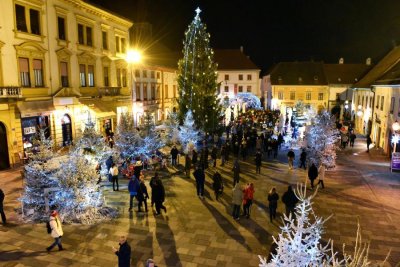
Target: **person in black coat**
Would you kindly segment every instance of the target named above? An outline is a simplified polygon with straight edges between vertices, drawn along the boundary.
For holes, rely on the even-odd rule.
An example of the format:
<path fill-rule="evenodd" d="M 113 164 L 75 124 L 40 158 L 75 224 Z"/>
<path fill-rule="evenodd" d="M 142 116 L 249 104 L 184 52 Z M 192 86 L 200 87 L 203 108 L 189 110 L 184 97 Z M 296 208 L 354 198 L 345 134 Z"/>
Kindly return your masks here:
<path fill-rule="evenodd" d="M 195 166 L 197 165 L 198 159 L 198 152 L 197 154 L 196 150 L 193 150 L 192 155 L 192 165 Z"/>
<path fill-rule="evenodd" d="M 154 201 L 156 210 L 156 215 L 158 215 L 161 213 L 161 209 L 165 209 L 164 210 L 166 214 L 167 210 L 163 203 L 165 200 L 165 190 L 161 180 L 157 176 L 152 182 L 152 200 Z"/>
<path fill-rule="evenodd" d="M 279 197 L 279 196 L 276 191 L 276 189 L 274 186 L 270 191 L 268 195 L 269 207 L 270 218 L 270 222 L 272 222 L 273 221 L 271 220 L 276 218 L 276 213 Z"/>
<path fill-rule="evenodd" d="M 255 157 L 256 171 L 257 174 L 260 174 L 261 172 L 262 156 L 260 148 L 256 153 Z"/>
<path fill-rule="evenodd" d="M 115 249 L 117 248 L 113 247 L 114 252 L 118 257 L 118 266 L 121 267 L 127 267 L 131 266 L 131 262 L 130 264 L 131 258 L 131 248 L 129 244 L 128 244 L 125 236 L 121 236 L 119 242 L 119 249 Z"/>
<path fill-rule="evenodd" d="M 178 149 L 174 146 L 173 147 L 171 150 L 170 155 L 171 153 L 172 162 L 172 166 L 176 166 L 177 164 L 177 158 L 179 153 Z"/>
<path fill-rule="evenodd" d="M 305 150 L 306 149 L 303 149 L 301 154 L 300 155 L 300 168 L 304 167 L 304 170 L 306 170 L 306 162 L 307 154 Z"/>
<path fill-rule="evenodd" d="M 217 147 L 214 145 L 214 147 L 213 147 L 211 152 L 211 156 L 213 163 L 213 167 L 216 167 L 216 165 L 218 153 Z"/>
<path fill-rule="evenodd" d="M 223 190 L 223 184 L 221 175 L 217 170 L 213 176 L 213 187 L 215 195 L 216 200 L 218 200 L 218 197 L 222 194 Z"/>
<path fill-rule="evenodd" d="M 238 159 L 236 159 L 232 170 L 233 172 L 233 186 L 237 185 L 235 184 L 238 183 L 239 183 L 240 177 L 240 165 Z"/>
<path fill-rule="evenodd" d="M 318 176 L 318 170 L 314 163 L 309 167 L 308 174 L 308 176 L 311 182 L 311 188 L 314 188 L 314 181 Z"/>
<path fill-rule="evenodd" d="M 148 191 L 143 179 L 140 179 L 139 184 L 139 189 L 137 193 L 138 207 L 138 212 L 142 212 L 142 205 L 144 202 L 145 212 L 148 212 L 147 201 L 147 199 L 149 199 Z"/>
<path fill-rule="evenodd" d="M 204 191 L 205 175 L 204 171 L 199 165 L 195 171 L 194 170 L 193 176 L 195 177 L 196 183 L 197 194 L 200 198 L 204 198 Z"/>
<path fill-rule="evenodd" d="M 288 188 L 288 190 L 284 193 L 282 197 L 282 201 L 285 205 L 286 211 L 286 216 L 290 216 L 289 215 L 291 212 L 293 219 L 295 216 L 295 207 L 298 201 L 298 200 L 295 194 L 294 193 L 291 185 L 289 185 Z"/>
<path fill-rule="evenodd" d="M 5 195 L 1 188 L 0 191 L 0 212 L 2 220 L 3 225 L 7 224 L 6 223 L 6 217 L 4 212 L 4 208 L 3 204 L 5 196 Z"/>

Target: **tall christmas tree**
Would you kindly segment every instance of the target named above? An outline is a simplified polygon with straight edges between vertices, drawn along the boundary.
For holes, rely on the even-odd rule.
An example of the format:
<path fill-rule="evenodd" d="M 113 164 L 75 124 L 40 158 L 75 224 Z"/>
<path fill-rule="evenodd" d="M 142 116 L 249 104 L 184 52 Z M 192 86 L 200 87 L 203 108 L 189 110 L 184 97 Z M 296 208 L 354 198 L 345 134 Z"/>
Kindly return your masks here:
<path fill-rule="evenodd" d="M 198 128 L 208 132 L 216 130 L 219 124 L 219 119 L 221 115 L 221 107 L 217 92 L 219 85 L 217 82 L 217 64 L 213 61 L 214 53 L 209 44 L 210 40 L 210 35 L 206 30 L 206 26 L 202 23 L 199 15 L 201 10 L 197 8 L 195 17 L 185 33 L 183 53 L 183 57 L 178 64 L 178 76 L 179 100 L 178 98 L 179 110 L 178 117 L 180 122 L 183 123 L 187 111 L 190 109 L 193 113 L 194 120 Z"/>

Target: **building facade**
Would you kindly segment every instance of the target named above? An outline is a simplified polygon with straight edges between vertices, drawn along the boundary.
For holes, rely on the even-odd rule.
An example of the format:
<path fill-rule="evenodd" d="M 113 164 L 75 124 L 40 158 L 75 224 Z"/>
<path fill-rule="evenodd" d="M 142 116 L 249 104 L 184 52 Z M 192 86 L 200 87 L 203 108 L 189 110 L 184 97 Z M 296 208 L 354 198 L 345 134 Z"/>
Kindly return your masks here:
<path fill-rule="evenodd" d="M 2 13 L 0 20 L 0 127 L 1 150 L 0 155 L 3 170 L 18 162 L 23 155 L 24 149 L 28 150 L 32 145 L 32 139 L 40 128 L 46 129 L 46 135 L 54 140 L 57 148 L 71 144 L 79 135 L 89 117 L 96 120 L 98 129 L 105 134 L 114 128 L 117 112 L 131 108 L 131 96 L 127 74 L 128 66 L 124 59 L 129 39 L 128 30 L 132 22 L 80 0 L 5 0 L 0 2 Z"/>

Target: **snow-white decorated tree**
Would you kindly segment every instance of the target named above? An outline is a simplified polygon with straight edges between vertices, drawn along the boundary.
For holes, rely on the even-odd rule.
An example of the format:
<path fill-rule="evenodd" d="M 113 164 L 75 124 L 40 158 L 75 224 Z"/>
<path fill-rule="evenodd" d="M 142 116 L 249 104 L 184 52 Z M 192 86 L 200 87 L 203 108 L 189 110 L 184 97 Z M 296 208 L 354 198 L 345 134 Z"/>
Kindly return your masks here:
<path fill-rule="evenodd" d="M 186 153 L 194 147 L 201 138 L 201 132 L 196 129 L 196 127 L 194 119 L 191 110 L 188 110 L 185 116 L 185 119 L 183 125 L 179 126 L 179 140 L 182 147 L 182 150 Z"/>
<path fill-rule="evenodd" d="M 178 115 L 176 112 L 173 112 L 169 113 L 167 118 L 164 122 L 163 125 L 165 129 L 165 134 L 163 138 L 164 143 L 167 145 L 171 145 L 175 144 L 179 142 L 179 131 L 178 127 L 179 127 Z"/>
<path fill-rule="evenodd" d="M 304 140 L 303 145 L 306 149 L 307 155 L 307 159 L 309 163 L 314 163 L 318 166 L 323 163 L 327 169 L 334 168 L 336 165 L 336 151 L 338 147 L 337 142 L 339 138 L 339 133 L 336 127 L 335 120 L 328 111 L 324 111 L 320 114 L 314 118 L 313 124 L 307 126 L 305 132 L 305 136 Z"/>
<path fill-rule="evenodd" d="M 45 194 L 44 189 L 53 188 L 58 187 L 58 181 L 54 175 L 59 168 L 60 167 L 58 163 L 52 160 L 57 154 L 53 150 L 53 141 L 50 139 L 45 137 L 45 129 L 40 128 L 37 136 L 33 143 L 32 151 L 34 151 L 30 157 L 30 162 L 24 166 L 24 191 L 21 198 L 23 211 L 26 220 L 39 221 L 45 220 L 48 216 L 45 210 Z M 57 205 L 57 200 L 51 200 L 49 204 L 52 205 Z"/>
<path fill-rule="evenodd" d="M 317 189 L 313 195 L 307 197 L 306 188 L 306 184 L 303 185 L 298 185 L 297 189 L 295 193 L 300 202 L 296 207 L 296 218 L 288 217 L 285 214 L 283 220 L 284 225 L 281 227 L 281 232 L 277 238 L 272 237 L 276 248 L 271 254 L 271 258 L 269 262 L 266 258 L 259 255 L 260 262 L 259 267 L 282 267 L 293 266 L 306 267 L 310 266 L 321 267 L 356 267 L 383 266 L 389 257 L 390 251 L 381 264 L 373 265 L 369 259 L 369 243 L 362 241 L 360 224 L 359 222 L 354 250 L 352 255 L 345 252 L 345 245 L 343 245 L 343 253 L 340 259 L 338 253 L 334 250 L 333 241 L 330 240 L 323 246 L 321 240 L 323 232 L 323 225 L 330 218 L 323 219 L 315 214 L 312 205 L 312 199 L 317 195 Z"/>
<path fill-rule="evenodd" d="M 135 127 L 134 123 L 134 119 L 132 114 L 124 113 L 120 115 L 120 119 L 117 127 L 117 131 L 114 137 L 115 143 L 115 147 L 118 151 L 121 157 L 125 158 L 129 157 L 133 157 L 137 155 L 139 148 L 144 146 L 144 142 L 138 131 L 137 127 Z"/>

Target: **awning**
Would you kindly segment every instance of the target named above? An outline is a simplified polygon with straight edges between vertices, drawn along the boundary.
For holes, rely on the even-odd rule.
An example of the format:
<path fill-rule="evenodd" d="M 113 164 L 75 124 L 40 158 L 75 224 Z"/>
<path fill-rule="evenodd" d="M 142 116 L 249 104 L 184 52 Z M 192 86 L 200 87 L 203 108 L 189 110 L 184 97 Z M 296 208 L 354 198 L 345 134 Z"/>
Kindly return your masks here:
<path fill-rule="evenodd" d="M 53 104 L 53 100 L 48 100 L 46 101 L 37 101 L 19 102 L 18 101 L 17 106 L 21 114 L 21 117 L 34 117 L 38 116 L 49 115 L 53 110 L 54 112 L 55 108 Z"/>
<path fill-rule="evenodd" d="M 82 104 L 88 106 L 88 108 L 94 112 L 97 119 L 101 118 L 105 118 L 109 117 L 116 116 L 116 113 L 114 112 L 114 108 L 103 101 L 97 101 L 91 100 L 93 101 L 80 101 Z"/>

